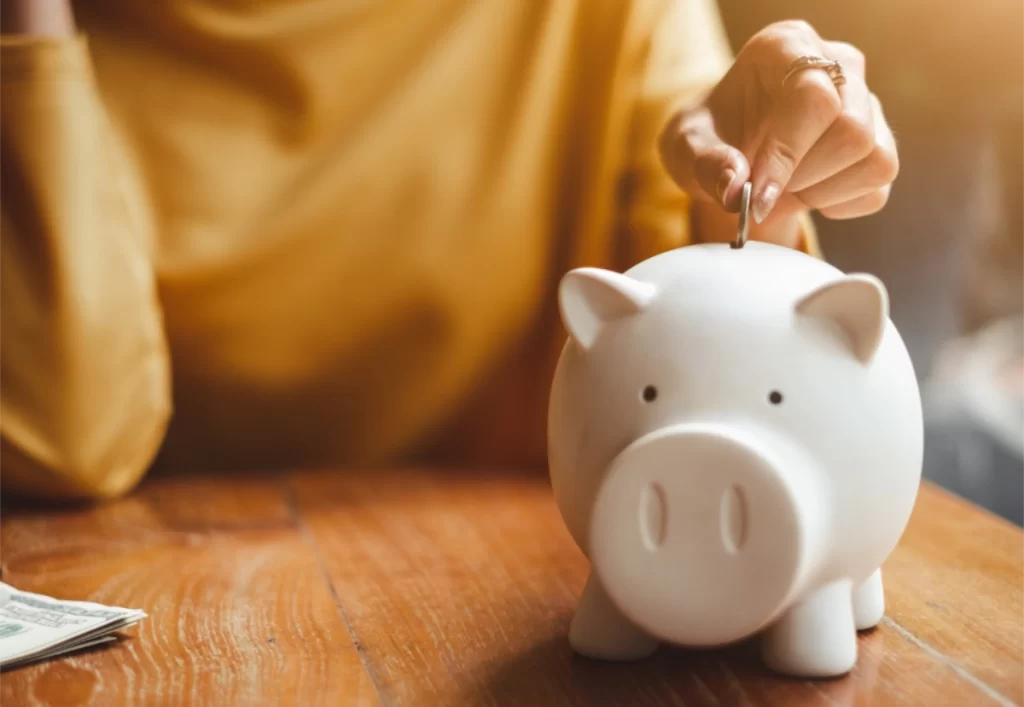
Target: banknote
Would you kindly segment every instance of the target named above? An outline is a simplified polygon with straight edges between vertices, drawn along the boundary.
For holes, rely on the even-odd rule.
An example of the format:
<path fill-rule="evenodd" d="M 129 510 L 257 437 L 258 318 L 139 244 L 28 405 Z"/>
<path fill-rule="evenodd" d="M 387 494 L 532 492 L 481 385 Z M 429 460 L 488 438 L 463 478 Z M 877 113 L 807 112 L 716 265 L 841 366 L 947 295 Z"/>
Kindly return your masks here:
<path fill-rule="evenodd" d="M 7 670 L 34 662 L 116 641 L 120 632 L 147 617 L 145 611 L 81 601 L 59 600 L 42 595 L 18 590 L 0 581 L 0 670 Z"/>

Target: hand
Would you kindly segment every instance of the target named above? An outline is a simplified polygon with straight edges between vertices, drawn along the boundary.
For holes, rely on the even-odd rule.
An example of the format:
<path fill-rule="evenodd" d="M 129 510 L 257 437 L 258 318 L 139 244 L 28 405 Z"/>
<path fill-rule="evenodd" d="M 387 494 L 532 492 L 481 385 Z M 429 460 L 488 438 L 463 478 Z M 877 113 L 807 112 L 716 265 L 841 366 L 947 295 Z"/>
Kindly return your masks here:
<path fill-rule="evenodd" d="M 716 205 L 720 210 L 737 211 L 744 182 L 752 181 L 752 215 L 763 233 L 793 223 L 797 214 L 815 208 L 825 217 L 836 219 L 858 218 L 883 208 L 898 170 L 897 150 L 880 105 L 865 83 L 863 54 L 848 44 L 823 40 L 806 22 L 790 21 L 770 25 L 751 38 L 721 81 L 699 104 L 678 113 L 667 126 L 660 143 L 662 162 L 675 181 L 697 201 Z M 809 55 L 839 61 L 846 77 L 845 84 L 837 87 L 824 69 L 805 69 L 782 81 L 796 58 Z"/>

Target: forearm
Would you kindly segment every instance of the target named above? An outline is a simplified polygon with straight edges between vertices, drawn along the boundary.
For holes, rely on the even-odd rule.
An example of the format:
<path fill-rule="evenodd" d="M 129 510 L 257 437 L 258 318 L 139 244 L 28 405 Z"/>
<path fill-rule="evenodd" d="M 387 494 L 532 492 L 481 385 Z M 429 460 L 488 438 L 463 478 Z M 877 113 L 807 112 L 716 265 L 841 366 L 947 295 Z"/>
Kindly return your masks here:
<path fill-rule="evenodd" d="M 75 24 L 69 0 L 0 0 L 0 33 L 6 36 L 23 36 L 57 38 L 65 38 L 73 36 L 75 32 Z"/>

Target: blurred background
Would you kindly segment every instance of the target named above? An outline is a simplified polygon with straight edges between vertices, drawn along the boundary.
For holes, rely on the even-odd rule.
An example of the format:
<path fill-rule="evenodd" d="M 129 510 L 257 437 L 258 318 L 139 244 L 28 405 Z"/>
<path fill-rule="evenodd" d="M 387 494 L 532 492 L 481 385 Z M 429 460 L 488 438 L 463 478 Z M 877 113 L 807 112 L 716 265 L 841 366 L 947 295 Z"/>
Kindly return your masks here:
<path fill-rule="evenodd" d="M 883 279 L 891 293 L 892 318 L 905 338 L 922 386 L 926 424 L 925 477 L 1020 525 L 1024 522 L 1024 222 L 1024 3 L 1019 0 L 974 0 L 970 3 L 861 0 L 853 4 L 815 0 L 718 0 L 735 51 L 766 23 L 799 17 L 811 23 L 824 38 L 852 42 L 866 53 L 868 83 L 880 98 L 898 141 L 902 167 L 887 207 L 875 216 L 844 222 L 816 219 L 825 256 L 843 271 L 869 271 Z"/>

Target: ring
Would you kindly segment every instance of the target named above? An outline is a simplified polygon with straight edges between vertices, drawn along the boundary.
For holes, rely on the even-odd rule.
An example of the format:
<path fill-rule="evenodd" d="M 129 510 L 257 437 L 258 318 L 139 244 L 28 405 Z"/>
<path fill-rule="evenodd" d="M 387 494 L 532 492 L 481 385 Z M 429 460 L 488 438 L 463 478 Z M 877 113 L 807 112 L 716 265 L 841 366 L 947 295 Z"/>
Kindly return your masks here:
<path fill-rule="evenodd" d="M 816 56 L 801 56 L 793 62 L 782 81 L 783 86 L 788 81 L 791 76 L 801 71 L 811 69 L 824 69 L 828 74 L 835 86 L 842 86 L 846 81 L 842 66 L 838 61 L 830 60 Z"/>

